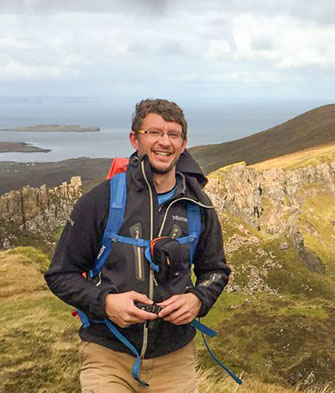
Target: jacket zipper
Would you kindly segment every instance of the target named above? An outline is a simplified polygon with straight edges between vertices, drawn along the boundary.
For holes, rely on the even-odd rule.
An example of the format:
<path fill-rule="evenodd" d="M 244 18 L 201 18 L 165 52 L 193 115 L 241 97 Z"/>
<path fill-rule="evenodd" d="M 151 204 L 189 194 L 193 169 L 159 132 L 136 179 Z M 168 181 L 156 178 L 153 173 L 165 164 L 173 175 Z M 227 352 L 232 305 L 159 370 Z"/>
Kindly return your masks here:
<path fill-rule="evenodd" d="M 149 182 L 144 169 L 144 163 L 145 162 L 141 161 L 141 168 L 143 176 L 148 187 L 149 192 L 150 210 L 150 241 L 154 240 L 153 239 L 153 193 Z M 212 206 L 205 205 L 190 198 L 185 197 L 181 197 L 171 202 L 168 206 L 164 214 L 164 216 L 159 232 L 158 237 L 162 236 L 163 229 L 165 224 L 168 212 L 171 206 L 178 201 L 183 200 L 190 201 L 197 204 L 202 207 L 207 208 L 215 208 Z M 144 358 L 147 349 L 148 343 L 148 328 L 145 322 L 144 324 L 143 331 L 143 339 L 141 352 L 140 357 Z M 154 283 L 157 285 L 152 269 L 150 267 L 149 272 L 149 292 L 148 297 L 153 301 L 154 289 Z"/>
<path fill-rule="evenodd" d="M 221 275 L 216 273 L 213 273 L 208 280 L 206 280 L 200 283 L 199 286 L 203 286 L 207 287 L 216 281 L 217 281 L 217 279 L 221 278 Z"/>
<path fill-rule="evenodd" d="M 148 187 L 149 192 L 150 212 L 150 236 L 149 241 L 153 240 L 153 193 L 149 182 L 144 169 L 144 161 L 141 161 L 141 168 L 143 176 Z M 141 358 L 144 358 L 147 349 L 148 343 L 148 328 L 146 323 L 144 323 L 143 332 L 143 339 L 141 352 L 140 354 Z M 149 272 L 149 290 L 148 297 L 152 300 L 153 300 L 154 290 L 154 278 L 152 269 L 150 267 Z"/>

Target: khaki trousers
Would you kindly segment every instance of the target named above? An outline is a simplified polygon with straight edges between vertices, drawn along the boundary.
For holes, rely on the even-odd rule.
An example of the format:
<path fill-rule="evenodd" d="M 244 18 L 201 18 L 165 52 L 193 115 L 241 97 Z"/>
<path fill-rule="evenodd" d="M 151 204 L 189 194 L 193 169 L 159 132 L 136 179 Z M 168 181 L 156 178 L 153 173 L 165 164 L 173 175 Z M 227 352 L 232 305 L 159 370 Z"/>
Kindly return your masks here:
<path fill-rule="evenodd" d="M 141 386 L 132 376 L 132 369 L 135 358 L 127 354 L 114 351 L 94 343 L 83 342 L 79 349 L 81 366 L 80 379 L 82 393 L 140 393 L 144 392 L 151 393 L 198 393 L 195 371 L 196 350 L 193 342 L 178 350 L 169 354 L 150 359 L 142 359 L 140 373 L 140 378 L 149 384 L 149 387 Z"/>

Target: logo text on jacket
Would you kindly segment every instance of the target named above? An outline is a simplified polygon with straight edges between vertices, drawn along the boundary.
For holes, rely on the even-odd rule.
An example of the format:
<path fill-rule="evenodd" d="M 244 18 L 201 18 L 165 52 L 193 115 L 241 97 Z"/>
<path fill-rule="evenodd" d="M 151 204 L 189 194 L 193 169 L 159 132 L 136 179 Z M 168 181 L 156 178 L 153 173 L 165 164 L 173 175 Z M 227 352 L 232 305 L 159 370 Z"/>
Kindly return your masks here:
<path fill-rule="evenodd" d="M 172 220 L 179 221 L 187 222 L 187 218 L 186 217 L 182 217 L 178 215 L 173 215 L 172 218 Z"/>

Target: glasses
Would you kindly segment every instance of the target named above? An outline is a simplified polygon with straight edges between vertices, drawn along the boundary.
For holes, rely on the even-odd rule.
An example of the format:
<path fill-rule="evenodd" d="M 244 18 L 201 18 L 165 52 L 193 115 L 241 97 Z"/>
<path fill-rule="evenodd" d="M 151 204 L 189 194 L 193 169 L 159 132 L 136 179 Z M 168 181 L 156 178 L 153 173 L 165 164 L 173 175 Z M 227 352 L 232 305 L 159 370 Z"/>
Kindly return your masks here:
<path fill-rule="evenodd" d="M 161 138 L 166 134 L 171 141 L 179 141 L 181 138 L 182 140 L 182 133 L 181 133 L 177 131 L 173 131 L 173 130 L 165 132 L 161 130 L 145 130 L 141 129 L 137 131 L 137 132 L 141 134 L 145 134 L 146 135 L 152 139 L 157 139 Z"/>

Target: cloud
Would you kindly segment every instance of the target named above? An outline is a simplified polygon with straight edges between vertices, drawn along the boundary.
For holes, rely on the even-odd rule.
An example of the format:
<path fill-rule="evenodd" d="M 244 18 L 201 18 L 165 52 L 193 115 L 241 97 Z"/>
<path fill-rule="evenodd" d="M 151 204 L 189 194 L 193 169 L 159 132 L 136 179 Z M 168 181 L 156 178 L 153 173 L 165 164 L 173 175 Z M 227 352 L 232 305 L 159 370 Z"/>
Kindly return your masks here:
<path fill-rule="evenodd" d="M 314 69 L 316 79 L 320 73 L 335 71 L 335 2 L 325 0 L 313 3 L 300 0 L 236 0 L 232 2 L 189 0 L 166 0 L 94 0 L 1 0 L 0 5 L 0 44 L 2 72 L 0 78 L 3 84 L 6 80 L 31 82 L 32 88 L 53 81 L 59 81 L 59 88 L 64 85 L 68 91 L 72 86 L 100 86 L 101 91 L 122 90 L 126 86 L 130 90 L 136 86 L 139 90 L 146 88 L 161 89 L 164 83 L 187 89 L 191 82 L 195 87 L 199 84 L 211 86 L 216 83 L 232 83 L 258 86 L 265 83 L 276 88 L 281 84 L 292 83 L 291 74 L 298 78 L 310 78 Z"/>
<path fill-rule="evenodd" d="M 274 48 L 274 44 L 273 42 L 268 36 L 264 35 L 259 35 L 252 39 L 250 43 L 251 48 L 255 50 L 256 51 L 266 51 L 273 50 Z"/>
<path fill-rule="evenodd" d="M 204 56 L 205 59 L 210 61 L 211 60 L 223 59 L 224 60 L 233 52 L 231 46 L 227 41 L 223 40 L 211 40 L 209 43 L 208 48 L 205 53 Z"/>
<path fill-rule="evenodd" d="M 262 61 L 271 62 L 274 67 L 283 68 L 293 68 L 313 66 L 333 69 L 335 66 L 335 29 L 331 26 L 326 26 L 321 29 L 315 25 L 297 23 L 294 19 L 281 16 L 276 16 L 270 19 L 263 16 L 254 16 L 242 14 L 231 19 L 231 33 L 234 38 L 234 46 L 223 39 L 211 40 L 204 57 L 206 60 L 221 61 L 223 62 L 239 60 L 249 62 Z"/>
<path fill-rule="evenodd" d="M 59 0 L 55 1 L 51 0 L 1 0 L 0 5 L 0 10 L 1 14 L 34 14 L 51 15 L 59 13 L 69 13 L 80 14 L 84 13 L 95 14 L 127 14 L 131 13 L 146 15 L 163 15 L 169 7 L 170 1 L 168 0 L 163 1 L 151 0 L 95 0 L 94 2 L 90 0 Z"/>

